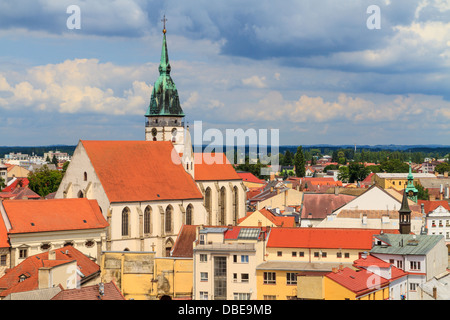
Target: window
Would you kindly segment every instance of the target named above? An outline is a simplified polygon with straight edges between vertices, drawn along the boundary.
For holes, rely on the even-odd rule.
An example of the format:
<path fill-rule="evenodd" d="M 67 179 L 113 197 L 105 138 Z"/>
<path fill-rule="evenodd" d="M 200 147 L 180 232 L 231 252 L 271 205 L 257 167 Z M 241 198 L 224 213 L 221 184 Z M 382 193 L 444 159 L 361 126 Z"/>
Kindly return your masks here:
<path fill-rule="evenodd" d="M 208 280 L 208 273 L 206 272 L 200 272 L 200 281 L 205 282 L 209 281 Z"/>
<path fill-rule="evenodd" d="M 205 236 L 206 235 L 202 234 L 201 233 L 199 243 L 200 245 L 204 245 L 205 243 Z"/>
<path fill-rule="evenodd" d="M 299 252 L 299 257 L 304 257 L 304 252 Z"/>
<path fill-rule="evenodd" d="M 345 253 L 344 256 L 346 258 L 350 258 L 350 254 L 349 253 Z"/>
<path fill-rule="evenodd" d="M 402 269 L 403 269 L 403 261 L 399 260 L 397 262 L 397 268 Z"/>
<path fill-rule="evenodd" d="M 249 281 L 249 274 L 245 273 L 242 273 L 241 276 L 241 282 L 243 282 L 248 283 Z"/>
<path fill-rule="evenodd" d="M 416 291 L 417 289 L 418 284 L 416 283 L 410 283 L 410 291 Z"/>
<path fill-rule="evenodd" d="M 314 252 L 314 257 L 317 258 L 319 257 L 319 252 Z"/>
<path fill-rule="evenodd" d="M 263 283 L 266 284 L 276 284 L 276 273 L 274 272 L 264 272 L 263 277 Z"/>
<path fill-rule="evenodd" d="M 152 210 L 150 206 L 148 206 L 145 208 L 144 215 L 144 234 L 150 234 L 151 232 L 151 212 Z"/>
<path fill-rule="evenodd" d="M 26 248 L 22 248 L 20 249 L 19 250 L 19 257 L 20 259 L 24 259 L 27 258 L 28 254 L 28 249 Z"/>
<path fill-rule="evenodd" d="M 127 207 L 125 207 L 122 212 L 122 236 L 129 236 L 129 219 L 130 209 Z"/>
<path fill-rule="evenodd" d="M 234 299 L 235 300 L 250 300 L 250 295 L 252 294 L 248 293 L 233 293 Z"/>
<path fill-rule="evenodd" d="M 207 262 L 207 254 L 200 254 L 200 262 Z"/>
<path fill-rule="evenodd" d="M 207 224 L 211 225 L 212 223 L 212 209 L 211 211 L 212 205 L 212 201 L 211 190 L 209 187 L 205 189 L 204 205 L 207 212 Z"/>
<path fill-rule="evenodd" d="M 88 240 L 85 242 L 85 246 L 88 248 L 90 248 L 94 246 L 95 244 L 96 243 L 92 240 Z"/>
<path fill-rule="evenodd" d="M 233 203 L 233 222 L 236 226 L 238 224 L 239 214 L 239 195 L 238 188 L 235 186 L 234 185 L 233 192 L 233 199 L 232 197 Z"/>
<path fill-rule="evenodd" d="M 238 278 L 237 273 L 233 273 L 233 282 L 237 282 Z"/>
<path fill-rule="evenodd" d="M 172 217 L 173 209 L 171 205 L 168 205 L 165 212 L 165 219 L 164 224 L 165 229 L 164 229 L 166 233 L 171 233 L 172 231 L 172 225 L 173 221 Z"/>
<path fill-rule="evenodd" d="M 226 189 L 227 188 L 223 187 L 220 189 L 219 200 L 219 218 L 218 225 L 225 225 L 226 223 Z"/>
<path fill-rule="evenodd" d="M 199 292 L 200 298 L 200 300 L 208 300 L 208 292 L 201 291 Z"/>
<path fill-rule="evenodd" d="M 263 298 L 265 300 L 276 300 L 276 296 L 274 295 L 264 295 Z"/>
<path fill-rule="evenodd" d="M 241 263 L 248 263 L 249 261 L 249 256 L 247 255 L 241 255 Z"/>
<path fill-rule="evenodd" d="M 421 261 L 410 261 L 410 269 L 413 270 L 420 270 L 421 267 L 420 262 Z"/>
<path fill-rule="evenodd" d="M 327 252 L 322 252 L 322 257 L 325 258 L 327 257 Z"/>
<path fill-rule="evenodd" d="M 286 282 L 287 280 L 286 284 L 289 285 L 296 285 L 297 283 L 297 277 L 296 273 L 293 273 L 289 272 L 287 273 L 286 274 Z"/>
<path fill-rule="evenodd" d="M 233 255 L 233 262 L 236 263 L 237 263 L 237 255 Z"/>
<path fill-rule="evenodd" d="M 186 225 L 193 225 L 193 208 L 192 204 L 189 204 L 186 210 Z"/>
<path fill-rule="evenodd" d="M 84 181 L 87 181 L 87 172 L 84 172 Z"/>
<path fill-rule="evenodd" d="M 277 256 L 280 257 L 282 256 L 282 251 L 277 251 Z"/>
<path fill-rule="evenodd" d="M 1 255 L 0 258 L 0 266 L 6 266 L 7 259 L 7 255 Z"/>
<path fill-rule="evenodd" d="M 292 253 L 292 257 L 296 257 L 297 256 L 297 252 L 293 251 Z"/>
<path fill-rule="evenodd" d="M 336 255 L 337 258 L 342 258 L 342 253 L 341 252 L 337 252 Z"/>

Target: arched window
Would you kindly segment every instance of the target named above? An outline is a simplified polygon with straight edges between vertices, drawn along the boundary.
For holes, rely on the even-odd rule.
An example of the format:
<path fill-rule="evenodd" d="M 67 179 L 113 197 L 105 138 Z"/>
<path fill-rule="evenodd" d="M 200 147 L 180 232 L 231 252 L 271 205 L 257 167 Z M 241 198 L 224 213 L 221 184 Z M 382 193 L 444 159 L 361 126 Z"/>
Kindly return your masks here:
<path fill-rule="evenodd" d="M 225 225 L 226 223 L 226 191 L 225 187 L 222 187 L 220 190 L 219 203 L 219 218 L 218 225 Z"/>
<path fill-rule="evenodd" d="M 144 214 L 144 234 L 150 234 L 151 232 L 151 218 L 152 208 L 149 206 L 148 205 L 145 209 Z"/>
<path fill-rule="evenodd" d="M 186 225 L 193 225 L 193 208 L 192 204 L 189 204 L 186 210 Z"/>
<path fill-rule="evenodd" d="M 77 196 L 79 197 L 77 198 L 83 198 L 84 196 L 82 191 L 81 190 L 79 191 Z"/>
<path fill-rule="evenodd" d="M 129 223 L 130 209 L 127 207 L 125 207 L 122 212 L 122 236 L 129 236 Z"/>
<path fill-rule="evenodd" d="M 173 213 L 173 209 L 171 205 L 168 205 L 165 212 L 164 226 L 165 224 L 165 233 L 171 233 L 173 228 L 172 227 L 173 219 L 172 215 Z"/>
<path fill-rule="evenodd" d="M 205 201 L 204 205 L 206 209 L 207 213 L 207 224 L 210 225 L 212 224 L 212 210 L 211 206 L 212 206 L 211 192 L 211 188 L 210 187 L 206 187 L 208 188 L 205 191 Z"/>
<path fill-rule="evenodd" d="M 233 191 L 233 224 L 236 225 L 237 225 L 239 217 L 239 191 L 237 187 L 238 186 L 234 186 Z"/>
<path fill-rule="evenodd" d="M 87 181 L 87 172 L 84 172 L 84 181 Z"/>
<path fill-rule="evenodd" d="M 172 239 L 170 238 L 168 239 L 167 239 L 164 246 L 165 248 L 165 255 L 166 257 L 170 257 L 170 253 L 172 249 L 174 243 Z"/>

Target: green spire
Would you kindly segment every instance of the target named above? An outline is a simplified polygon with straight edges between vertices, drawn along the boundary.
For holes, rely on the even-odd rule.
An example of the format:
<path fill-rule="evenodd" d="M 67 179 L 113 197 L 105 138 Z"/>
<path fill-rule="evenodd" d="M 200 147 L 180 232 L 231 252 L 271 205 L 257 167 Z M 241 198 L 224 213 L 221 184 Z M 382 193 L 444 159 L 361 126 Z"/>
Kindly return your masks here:
<path fill-rule="evenodd" d="M 156 116 L 176 116 L 183 117 L 185 116 L 180 105 L 178 93 L 175 84 L 170 76 L 171 67 L 169 61 L 166 38 L 165 16 L 163 20 L 164 21 L 163 40 L 159 70 L 160 75 L 155 84 L 152 92 L 150 104 L 145 117 Z"/>
<path fill-rule="evenodd" d="M 407 185 L 405 189 L 405 193 L 407 193 L 408 197 L 408 198 L 417 203 L 418 198 L 417 197 L 418 191 L 414 184 L 414 177 L 412 173 L 411 161 L 409 161 L 409 173 L 407 177 Z"/>

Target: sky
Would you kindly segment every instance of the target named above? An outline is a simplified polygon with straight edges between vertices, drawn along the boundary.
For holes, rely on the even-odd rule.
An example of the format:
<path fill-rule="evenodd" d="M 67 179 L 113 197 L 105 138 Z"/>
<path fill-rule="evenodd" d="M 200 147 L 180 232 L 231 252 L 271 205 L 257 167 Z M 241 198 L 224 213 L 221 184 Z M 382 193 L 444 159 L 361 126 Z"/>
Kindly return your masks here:
<path fill-rule="evenodd" d="M 162 17 L 166 16 L 167 41 L 173 79 L 178 89 L 181 104 L 189 124 L 202 120 L 202 130 L 217 129 L 225 134 L 225 130 L 279 129 L 279 145 L 315 145 L 439 144 L 450 145 L 450 0 L 285 0 L 281 1 L 259 0 L 216 0 L 212 1 L 152 0 L 0 0 L 0 146 L 36 146 L 62 144 L 75 145 L 81 140 L 143 140 L 145 117 L 154 83 L 157 79 L 162 41 Z M 72 11 L 74 4 L 80 11 Z"/>

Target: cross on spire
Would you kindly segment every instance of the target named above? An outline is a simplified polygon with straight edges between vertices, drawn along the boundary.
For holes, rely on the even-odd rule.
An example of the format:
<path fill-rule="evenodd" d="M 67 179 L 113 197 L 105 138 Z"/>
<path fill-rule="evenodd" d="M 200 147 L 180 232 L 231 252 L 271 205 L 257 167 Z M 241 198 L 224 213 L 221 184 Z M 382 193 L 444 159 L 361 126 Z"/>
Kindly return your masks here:
<path fill-rule="evenodd" d="M 163 32 L 165 35 L 166 31 L 166 25 L 165 27 L 166 23 L 167 19 L 166 20 L 165 14 L 162 20 L 161 20 L 163 23 Z"/>

